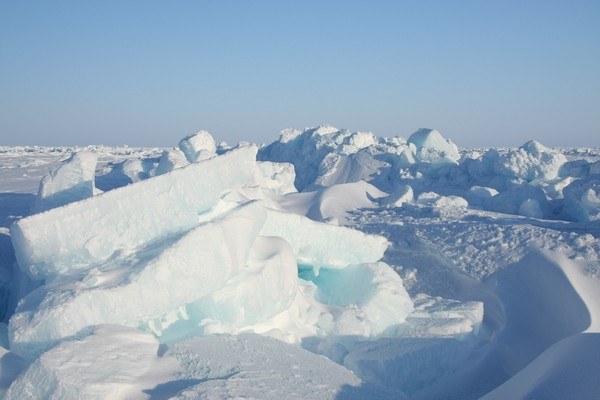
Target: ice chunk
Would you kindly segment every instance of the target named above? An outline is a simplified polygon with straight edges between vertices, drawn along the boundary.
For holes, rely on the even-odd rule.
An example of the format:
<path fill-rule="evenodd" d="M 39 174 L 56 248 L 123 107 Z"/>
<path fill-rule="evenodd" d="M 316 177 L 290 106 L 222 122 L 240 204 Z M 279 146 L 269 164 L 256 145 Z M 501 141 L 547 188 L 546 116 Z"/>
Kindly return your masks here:
<path fill-rule="evenodd" d="M 422 128 L 413 133 L 408 140 L 408 144 L 413 144 L 416 148 L 416 153 L 419 160 L 435 164 L 456 164 L 460 159 L 460 155 L 455 144 L 444 138 L 437 130 Z"/>
<path fill-rule="evenodd" d="M 297 191 L 294 185 L 295 175 L 294 166 L 289 163 L 277 163 L 264 161 L 262 162 L 257 162 L 258 166 L 258 172 L 256 178 L 257 183 L 262 187 L 271 190 L 278 195 L 282 195 L 295 192 Z"/>
<path fill-rule="evenodd" d="M 186 137 L 179 142 L 179 148 L 183 153 L 188 162 L 192 163 L 198 161 L 203 158 L 208 158 L 212 154 L 216 154 L 216 144 L 211 134 L 205 130 L 201 130 L 195 134 Z"/>
<path fill-rule="evenodd" d="M 165 174 L 172 171 L 176 169 L 183 168 L 189 164 L 184 155 L 180 150 L 176 149 L 171 149 L 163 151 L 158 164 L 154 173 L 156 176 Z"/>
<path fill-rule="evenodd" d="M 268 319 L 289 308 L 296 294 L 297 288 L 297 267 L 293 251 L 289 244 L 280 238 L 259 236 L 255 242 L 245 267 L 224 286 L 205 297 L 187 306 L 187 313 L 191 319 L 199 322 L 203 319 L 209 319 L 223 325 L 235 328 L 240 328 Z"/>
<path fill-rule="evenodd" d="M 479 206 L 487 199 L 493 197 L 498 194 L 498 191 L 492 188 L 479 186 L 472 186 L 465 194 L 465 196 L 471 206 Z"/>
<path fill-rule="evenodd" d="M 155 158 L 142 159 L 138 158 L 132 158 L 134 159 L 129 159 L 122 163 L 119 168 L 123 175 L 127 176 L 132 182 L 136 182 L 147 179 L 151 176 L 151 171 L 157 167 L 156 160 Z"/>
<path fill-rule="evenodd" d="M 9 324 L 9 334 L 12 351 L 27 358 L 37 355 L 62 339 L 75 336 L 88 326 L 108 323 L 112 323 L 136 327 L 206 295 L 221 287 L 243 268 L 253 243 L 264 223 L 266 217 L 264 207 L 256 201 L 238 208 L 221 218 L 199 226 L 180 237 L 149 245 L 146 250 L 125 258 L 91 270 L 78 279 L 53 281 L 37 289 L 20 302 Z"/>
<path fill-rule="evenodd" d="M 494 171 L 499 174 L 509 177 L 522 179 L 526 181 L 531 181 L 535 180 L 546 181 L 557 178 L 560 168 L 567 160 L 563 154 L 556 150 L 548 148 L 537 142 L 532 140 L 524 144 L 518 149 L 511 149 L 505 154 L 499 155 L 496 159 L 494 165 Z"/>
<path fill-rule="evenodd" d="M 131 398 L 133 389 L 139 379 L 155 362 L 158 343 L 152 335 L 135 329 L 118 326 L 101 326 L 92 328 L 89 336 L 78 340 L 66 341 L 45 353 L 32 363 L 12 384 L 6 394 L 5 399 L 106 399 Z"/>
<path fill-rule="evenodd" d="M 412 187 L 408 185 L 399 185 L 391 194 L 380 201 L 380 205 L 387 207 L 401 207 L 405 203 L 409 203 L 414 201 L 414 193 Z"/>
<path fill-rule="evenodd" d="M 519 210 L 520 215 L 529 217 L 534 218 L 543 218 L 543 213 L 541 208 L 539 202 L 534 199 L 527 199 L 520 205 Z"/>
<path fill-rule="evenodd" d="M 83 151 L 75 153 L 68 159 L 52 170 L 42 178 L 38 192 L 38 196 L 32 208 L 32 212 L 39 212 L 49 210 L 69 203 L 88 198 L 93 196 L 94 192 L 94 177 L 97 160 L 97 154 L 87 151 Z"/>
<path fill-rule="evenodd" d="M 349 183 L 356 182 L 360 180 L 370 180 L 379 174 L 381 170 L 385 169 L 388 165 L 386 162 L 379 160 L 366 151 L 361 151 L 357 153 L 348 155 L 340 153 L 330 153 L 322 160 L 319 166 L 317 177 L 313 183 L 318 186 L 331 186 L 337 184 Z"/>
<path fill-rule="evenodd" d="M 369 235 L 354 229 L 317 222 L 311 220 L 305 217 L 274 210 L 268 210 L 266 222 L 261 234 L 267 236 L 277 236 L 286 240 L 293 248 L 298 263 L 312 266 L 317 269 L 321 267 L 336 268 L 343 268 L 349 265 L 380 261 L 389 243 L 384 237 Z"/>
<path fill-rule="evenodd" d="M 256 165 L 256 147 L 247 147 L 231 151 L 224 155 L 179 169 L 167 174 L 107 192 L 95 197 L 20 220 L 11 227 L 11 236 L 20 268 L 28 273 L 34 279 L 46 279 L 66 272 L 86 269 L 89 264 L 105 260 L 119 250 L 130 249 L 145 243 L 188 230 L 198 224 L 197 214 L 207 211 L 214 205 L 222 194 L 254 180 Z"/>
<path fill-rule="evenodd" d="M 341 148 L 342 153 L 349 154 L 355 153 L 364 148 L 375 145 L 377 142 L 377 138 L 370 132 L 356 132 L 344 138 Z"/>

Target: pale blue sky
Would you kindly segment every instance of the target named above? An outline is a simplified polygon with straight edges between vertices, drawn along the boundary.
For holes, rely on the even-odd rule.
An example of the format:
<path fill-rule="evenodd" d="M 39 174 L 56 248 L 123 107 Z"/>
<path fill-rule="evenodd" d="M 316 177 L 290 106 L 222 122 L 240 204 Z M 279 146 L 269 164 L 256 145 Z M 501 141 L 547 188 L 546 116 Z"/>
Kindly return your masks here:
<path fill-rule="evenodd" d="M 516 146 L 533 137 L 548 145 L 600 146 L 600 1 L 136 1 L 0 1 L 0 144 L 81 145 L 94 143 L 173 146 L 183 136 L 205 128 L 218 140 L 268 142 L 275 140 L 279 130 L 288 127 L 300 128 L 325 123 L 353 130 L 369 130 L 380 136 L 408 135 L 419 127 L 433 127 L 463 146 Z"/>

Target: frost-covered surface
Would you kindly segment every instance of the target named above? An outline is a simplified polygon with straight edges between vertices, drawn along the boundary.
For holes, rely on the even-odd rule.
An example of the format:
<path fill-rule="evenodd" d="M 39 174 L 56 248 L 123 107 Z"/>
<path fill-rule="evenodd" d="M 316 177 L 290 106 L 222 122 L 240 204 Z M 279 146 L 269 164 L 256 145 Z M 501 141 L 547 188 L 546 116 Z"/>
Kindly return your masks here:
<path fill-rule="evenodd" d="M 600 149 L 551 149 L 533 140 L 510 149 L 461 149 L 437 131 L 423 128 L 407 138 L 382 138 L 367 132 L 353 132 L 327 126 L 282 132 L 279 141 L 260 148 L 245 142 L 233 147 L 217 143 L 206 130 L 182 139 L 176 147 L 167 149 L 91 146 L 84 148 L 0 147 L 0 380 L 0 391 L 8 398 L 217 398 L 414 399 L 597 398 L 600 391 L 598 340 L 600 333 Z"/>

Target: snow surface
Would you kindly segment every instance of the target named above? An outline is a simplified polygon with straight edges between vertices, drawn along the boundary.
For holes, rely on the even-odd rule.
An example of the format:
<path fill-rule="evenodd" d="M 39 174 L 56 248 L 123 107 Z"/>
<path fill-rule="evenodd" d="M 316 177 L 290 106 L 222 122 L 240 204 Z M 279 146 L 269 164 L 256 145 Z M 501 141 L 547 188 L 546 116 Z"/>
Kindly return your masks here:
<path fill-rule="evenodd" d="M 0 353 L 0 393 L 9 398 L 167 398 L 464 399 L 487 398 L 594 399 L 599 397 L 600 271 L 600 149 L 552 149 L 532 140 L 515 149 L 460 149 L 434 129 L 420 129 L 408 138 L 382 138 L 368 132 L 353 132 L 326 125 L 302 130 L 282 130 L 279 140 L 266 146 L 218 144 L 206 130 L 185 138 L 173 149 L 109 148 L 101 145 L 84 148 L 0 147 Z M 51 203 L 58 192 L 61 202 Z"/>

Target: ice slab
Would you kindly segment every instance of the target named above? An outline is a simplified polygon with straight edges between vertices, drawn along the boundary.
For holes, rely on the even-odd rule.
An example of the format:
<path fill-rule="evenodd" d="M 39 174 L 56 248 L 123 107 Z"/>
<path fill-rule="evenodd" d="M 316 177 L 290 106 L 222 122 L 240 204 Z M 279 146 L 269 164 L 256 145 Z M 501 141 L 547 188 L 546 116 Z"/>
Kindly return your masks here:
<path fill-rule="evenodd" d="M 222 287 L 199 300 L 185 307 L 190 319 L 199 322 L 205 318 L 214 321 L 216 325 L 225 325 L 230 329 L 240 328 L 266 320 L 289 308 L 296 294 L 297 288 L 297 266 L 293 251 L 289 244 L 280 238 L 259 236 L 255 241 L 245 267 Z M 212 331 L 220 328 L 216 327 Z"/>
<path fill-rule="evenodd" d="M 132 328 L 111 325 L 92 328 L 89 336 L 79 340 L 65 341 L 39 357 L 13 382 L 6 393 L 5 399 L 61 399 L 65 400 L 88 399 L 108 399 L 131 398 L 138 380 L 155 362 L 158 343 L 152 335 Z"/>
<path fill-rule="evenodd" d="M 267 220 L 260 234 L 267 236 L 277 236 L 283 238 L 292 246 L 298 263 L 312 266 L 317 270 L 322 267 L 333 268 L 343 268 L 349 265 L 375 262 L 381 259 L 388 246 L 388 242 L 384 237 L 369 235 L 354 229 L 317 222 L 302 216 L 269 209 L 267 213 Z"/>
<path fill-rule="evenodd" d="M 89 151 L 82 151 L 73 154 L 70 158 L 64 161 L 44 176 L 40 182 L 37 198 L 32 208 L 32 212 L 36 213 L 52 209 L 73 202 L 92 197 L 94 193 L 94 177 L 97 160 L 97 155 Z"/>
<path fill-rule="evenodd" d="M 130 249 L 142 244 L 191 229 L 198 223 L 198 214 L 207 210 L 216 203 L 222 194 L 254 180 L 256 164 L 257 147 L 244 147 L 215 158 L 190 165 L 167 174 L 113 190 L 91 198 L 19 220 L 11 228 L 11 236 L 19 266 L 34 279 L 41 280 L 65 273 L 86 269 L 90 264 L 103 261 L 119 250 Z"/>
<path fill-rule="evenodd" d="M 42 286 L 27 296 L 19 304 L 9 323 L 9 335 L 12 351 L 26 358 L 31 359 L 61 340 L 76 336 L 87 327 L 102 324 L 118 324 L 137 327 L 151 320 L 207 295 L 222 286 L 243 268 L 251 248 L 266 218 L 263 206 L 255 202 L 240 207 L 219 219 L 201 225 L 180 237 L 151 245 L 145 250 L 119 261 L 88 271 L 81 277 L 66 281 L 56 280 Z"/>

